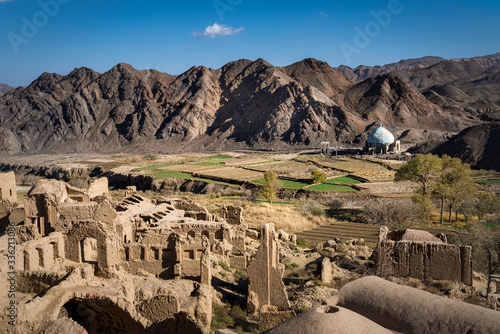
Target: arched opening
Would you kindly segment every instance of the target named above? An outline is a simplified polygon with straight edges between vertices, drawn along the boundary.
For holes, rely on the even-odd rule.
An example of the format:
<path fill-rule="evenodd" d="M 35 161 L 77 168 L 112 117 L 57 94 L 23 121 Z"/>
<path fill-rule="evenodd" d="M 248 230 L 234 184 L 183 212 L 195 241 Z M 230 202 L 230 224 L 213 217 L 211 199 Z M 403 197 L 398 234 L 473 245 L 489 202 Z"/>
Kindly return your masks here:
<path fill-rule="evenodd" d="M 97 263 L 98 259 L 97 250 L 97 240 L 93 238 L 88 237 L 82 240 L 81 241 L 81 262 L 90 263 Z"/>
<path fill-rule="evenodd" d="M 194 231 L 190 231 L 187 233 L 188 237 L 196 238 L 195 237 L 195 232 Z"/>
<path fill-rule="evenodd" d="M 61 308 L 59 312 L 58 318 L 68 318 L 73 320 L 86 329 L 89 334 L 106 333 L 145 333 L 145 329 L 135 320 L 131 316 L 130 314 L 108 300 L 82 299 L 72 299 L 64 304 Z"/>
<path fill-rule="evenodd" d="M 209 240 L 209 232 L 207 231 L 203 231 L 201 235 L 204 236 L 206 236 Z"/>
<path fill-rule="evenodd" d="M 41 248 L 37 248 L 39 263 L 38 264 L 40 268 L 44 268 L 45 267 L 44 254 L 43 249 Z"/>

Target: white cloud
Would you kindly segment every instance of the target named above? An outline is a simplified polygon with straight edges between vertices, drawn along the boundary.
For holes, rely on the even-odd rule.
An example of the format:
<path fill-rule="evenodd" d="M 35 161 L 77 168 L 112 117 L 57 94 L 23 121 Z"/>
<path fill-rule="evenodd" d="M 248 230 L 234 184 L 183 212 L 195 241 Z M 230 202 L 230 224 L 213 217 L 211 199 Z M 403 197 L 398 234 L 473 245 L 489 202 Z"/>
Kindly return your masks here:
<path fill-rule="evenodd" d="M 239 28 L 235 29 L 232 27 L 226 27 L 228 26 L 221 24 L 220 26 L 217 22 L 212 25 L 205 28 L 204 32 L 194 32 L 193 35 L 202 38 L 206 37 L 210 38 L 214 38 L 217 36 L 226 36 L 238 34 L 240 32 L 244 30 L 244 27 Z"/>
<path fill-rule="evenodd" d="M 320 12 L 320 16 L 325 18 L 331 16 L 329 14 L 324 12 Z"/>
<path fill-rule="evenodd" d="M 15 0 L 0 0 L 0 3 L 9 2 L 13 1 Z"/>

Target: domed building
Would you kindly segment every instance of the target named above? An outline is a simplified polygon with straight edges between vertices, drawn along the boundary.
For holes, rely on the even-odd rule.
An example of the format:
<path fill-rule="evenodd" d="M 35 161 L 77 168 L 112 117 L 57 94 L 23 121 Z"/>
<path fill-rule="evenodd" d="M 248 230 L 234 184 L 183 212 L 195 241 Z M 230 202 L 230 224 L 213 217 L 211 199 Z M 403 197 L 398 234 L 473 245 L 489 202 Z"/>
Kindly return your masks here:
<path fill-rule="evenodd" d="M 382 123 L 380 123 L 379 127 L 370 133 L 367 138 L 366 144 L 364 148 L 364 152 L 373 154 L 380 153 L 384 154 L 389 152 L 396 153 L 400 153 L 400 141 L 395 141 L 395 138 L 393 134 L 382 126 Z"/>

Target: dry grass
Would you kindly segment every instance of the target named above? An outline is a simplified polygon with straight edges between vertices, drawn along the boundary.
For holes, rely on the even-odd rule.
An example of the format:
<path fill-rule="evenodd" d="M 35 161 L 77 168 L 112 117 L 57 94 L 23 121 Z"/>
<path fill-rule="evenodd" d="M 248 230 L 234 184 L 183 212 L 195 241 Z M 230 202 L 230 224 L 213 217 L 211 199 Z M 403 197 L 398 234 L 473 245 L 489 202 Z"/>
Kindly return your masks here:
<path fill-rule="evenodd" d="M 244 211 L 244 217 L 245 221 L 249 226 L 258 227 L 266 223 L 274 223 L 276 231 L 282 229 L 288 232 L 296 233 L 305 230 L 307 230 L 335 221 L 331 218 L 321 217 L 301 212 L 297 206 L 285 205 L 279 205 L 275 204 L 271 205 L 267 203 L 261 203 L 246 208 Z"/>

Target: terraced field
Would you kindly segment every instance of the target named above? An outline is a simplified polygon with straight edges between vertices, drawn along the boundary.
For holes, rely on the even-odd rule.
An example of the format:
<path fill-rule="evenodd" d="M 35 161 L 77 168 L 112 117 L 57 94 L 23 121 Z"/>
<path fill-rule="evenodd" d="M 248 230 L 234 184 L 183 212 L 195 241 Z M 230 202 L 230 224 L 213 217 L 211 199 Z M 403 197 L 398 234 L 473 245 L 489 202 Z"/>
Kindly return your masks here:
<path fill-rule="evenodd" d="M 318 243 L 323 243 L 336 237 L 344 240 L 349 239 L 357 239 L 362 238 L 369 244 L 373 246 L 378 242 L 378 237 L 380 225 L 376 225 L 342 222 L 337 222 L 326 225 L 310 230 L 301 232 L 296 234 L 298 239 L 302 238 L 308 240 L 313 244 Z"/>
<path fill-rule="evenodd" d="M 345 157 L 337 159 L 331 158 L 325 158 L 317 160 L 318 163 L 323 166 L 333 168 L 344 171 L 351 174 L 370 180 L 371 182 L 392 181 L 394 177 L 395 172 L 390 170 L 379 164 L 373 162 Z"/>

